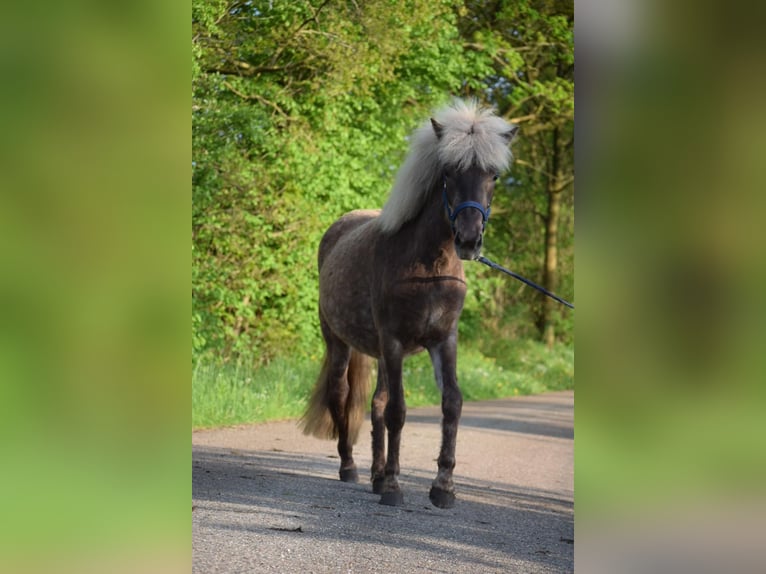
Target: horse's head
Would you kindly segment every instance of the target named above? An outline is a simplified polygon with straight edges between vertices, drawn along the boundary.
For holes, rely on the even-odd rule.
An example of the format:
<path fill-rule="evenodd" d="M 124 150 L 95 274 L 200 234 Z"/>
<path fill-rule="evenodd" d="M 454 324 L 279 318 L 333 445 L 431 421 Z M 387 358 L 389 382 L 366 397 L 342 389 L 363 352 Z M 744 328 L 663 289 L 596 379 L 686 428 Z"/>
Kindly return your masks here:
<path fill-rule="evenodd" d="M 431 123 L 438 140 L 447 147 L 448 155 L 458 150 L 458 165 L 444 167 L 443 172 L 442 192 L 446 215 L 451 225 L 457 255 L 463 260 L 474 260 L 480 256 L 483 240 L 483 234 L 490 215 L 490 208 L 496 182 L 499 176 L 498 170 L 490 166 L 507 163 L 507 147 L 516 135 L 518 128 L 495 117 L 499 124 L 494 130 L 489 130 L 483 125 L 478 128 L 472 123 L 467 131 L 454 130 L 445 137 L 445 126 L 431 118 Z M 478 161 L 467 162 L 466 158 L 474 158 Z M 490 161 L 498 157 L 500 161 Z"/>
<path fill-rule="evenodd" d="M 479 257 L 483 241 L 483 235 L 490 213 L 490 207 L 498 174 L 474 167 L 461 172 L 459 171 L 445 170 L 443 185 L 443 198 L 446 213 L 452 227 L 456 252 L 461 259 L 472 260 Z"/>

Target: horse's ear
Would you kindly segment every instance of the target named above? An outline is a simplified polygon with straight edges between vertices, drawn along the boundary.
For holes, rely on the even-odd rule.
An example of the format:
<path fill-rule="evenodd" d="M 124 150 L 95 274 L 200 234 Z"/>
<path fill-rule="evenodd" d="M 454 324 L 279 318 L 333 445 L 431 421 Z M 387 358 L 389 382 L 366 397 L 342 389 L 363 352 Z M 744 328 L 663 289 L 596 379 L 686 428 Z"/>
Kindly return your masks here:
<path fill-rule="evenodd" d="M 438 122 L 435 119 L 431 118 L 430 120 L 435 133 L 438 139 L 442 137 L 444 129 L 444 127 Z"/>
<path fill-rule="evenodd" d="M 518 133 L 519 129 L 518 125 L 512 125 L 508 131 L 501 134 L 502 136 L 507 142 L 509 144 L 515 139 Z"/>

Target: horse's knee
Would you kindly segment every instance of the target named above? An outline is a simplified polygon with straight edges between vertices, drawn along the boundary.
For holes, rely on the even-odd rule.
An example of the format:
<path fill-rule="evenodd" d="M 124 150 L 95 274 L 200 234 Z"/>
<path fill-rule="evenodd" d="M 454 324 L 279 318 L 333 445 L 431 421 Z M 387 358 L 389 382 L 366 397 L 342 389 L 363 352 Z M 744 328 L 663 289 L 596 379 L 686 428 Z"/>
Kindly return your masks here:
<path fill-rule="evenodd" d="M 457 421 L 461 416 L 463 400 L 462 398 L 462 394 L 459 389 L 455 388 L 454 390 L 444 392 L 442 400 L 442 411 L 445 421 Z"/>
<path fill-rule="evenodd" d="M 403 402 L 393 401 L 389 401 L 385 409 L 385 420 L 386 426 L 389 431 L 398 431 L 403 427 L 406 416 L 406 407 Z"/>

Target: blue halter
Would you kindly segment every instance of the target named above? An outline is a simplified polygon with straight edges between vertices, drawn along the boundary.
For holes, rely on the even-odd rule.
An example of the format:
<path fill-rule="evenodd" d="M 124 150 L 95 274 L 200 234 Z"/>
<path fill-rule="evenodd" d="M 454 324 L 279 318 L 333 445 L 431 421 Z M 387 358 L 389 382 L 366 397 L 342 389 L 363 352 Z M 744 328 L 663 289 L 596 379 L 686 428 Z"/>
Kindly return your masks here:
<path fill-rule="evenodd" d="M 446 189 L 447 189 L 447 182 L 445 177 L 443 187 L 443 199 L 446 211 L 452 227 L 453 233 L 455 232 L 455 221 L 460 211 L 469 208 L 474 208 L 480 211 L 483 219 L 482 228 L 482 233 L 490 216 L 491 206 L 487 206 L 486 209 L 480 203 L 473 201 L 468 201 L 458 204 L 454 210 L 451 209 L 448 201 Z"/>

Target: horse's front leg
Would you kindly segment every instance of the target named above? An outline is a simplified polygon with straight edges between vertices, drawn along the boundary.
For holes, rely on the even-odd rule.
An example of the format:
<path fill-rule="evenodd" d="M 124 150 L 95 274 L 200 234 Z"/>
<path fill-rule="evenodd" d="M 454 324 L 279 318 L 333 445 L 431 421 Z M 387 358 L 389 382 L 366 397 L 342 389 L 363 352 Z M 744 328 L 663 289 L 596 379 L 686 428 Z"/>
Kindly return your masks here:
<path fill-rule="evenodd" d="M 382 359 L 378 364 L 377 385 L 372 399 L 371 410 L 372 434 L 372 458 L 371 477 L 374 494 L 384 494 L 384 476 L 386 459 L 385 446 L 385 437 L 386 427 L 384 414 L 388 399 L 388 388 L 384 366 Z"/>
<path fill-rule="evenodd" d="M 402 381 L 402 367 L 403 355 L 401 346 L 398 342 L 391 340 L 384 344 L 382 359 L 379 364 L 385 371 L 384 378 L 388 388 L 388 398 L 384 412 L 385 425 L 388 431 L 388 451 L 385 465 L 380 504 L 398 506 L 403 504 L 403 498 L 398 481 L 399 469 L 399 455 L 401 434 L 405 419 L 406 409 Z"/>
<path fill-rule="evenodd" d="M 455 456 L 457 431 L 462 409 L 462 394 L 458 386 L 456 371 L 457 343 L 457 334 L 455 330 L 447 340 L 436 346 L 429 349 L 437 384 L 442 392 L 442 441 L 440 453 L 438 460 L 438 473 L 432 484 L 429 495 L 432 504 L 440 508 L 450 508 L 454 506 L 455 500 L 453 477 L 453 471 L 456 463 Z"/>

